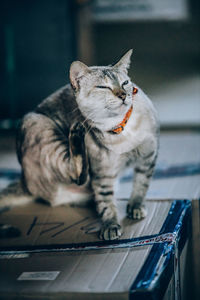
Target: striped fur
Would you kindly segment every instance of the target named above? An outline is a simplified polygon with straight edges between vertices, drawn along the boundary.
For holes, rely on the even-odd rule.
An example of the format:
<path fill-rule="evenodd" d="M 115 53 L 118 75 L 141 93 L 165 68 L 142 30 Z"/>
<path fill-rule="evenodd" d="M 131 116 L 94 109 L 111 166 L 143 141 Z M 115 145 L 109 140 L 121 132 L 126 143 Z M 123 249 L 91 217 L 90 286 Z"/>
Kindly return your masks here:
<path fill-rule="evenodd" d="M 133 88 L 137 86 L 132 83 L 128 75 L 128 70 L 132 51 L 128 51 L 116 65 L 105 67 L 88 67 L 80 62 L 75 62 L 71 65 L 70 72 L 71 87 L 68 85 L 59 90 L 38 105 L 34 112 L 27 114 L 23 119 L 19 127 L 17 138 L 17 154 L 22 167 L 22 177 L 20 185 L 24 197 L 31 201 L 37 198 L 42 198 L 48 201 L 52 206 L 93 199 L 96 204 L 96 210 L 102 219 L 103 225 L 99 236 L 105 240 L 115 239 L 121 236 L 122 232 L 118 219 L 114 193 L 114 183 L 120 171 L 128 165 L 133 164 L 135 171 L 132 194 L 127 207 L 127 214 L 129 218 L 138 219 L 145 217 L 146 213 L 144 200 L 155 165 L 158 147 L 158 125 L 156 113 L 151 102 L 138 86 L 138 93 L 132 96 Z M 117 135 L 113 135 L 108 132 L 122 121 L 133 104 L 133 111 L 123 131 Z M 6 204 L 11 206 L 11 194 L 8 190 Z M 6 205 L 3 199 L 0 206 Z M 20 204 L 20 197 L 18 197 L 18 204 Z M 121 96 L 123 90 L 123 100 Z"/>

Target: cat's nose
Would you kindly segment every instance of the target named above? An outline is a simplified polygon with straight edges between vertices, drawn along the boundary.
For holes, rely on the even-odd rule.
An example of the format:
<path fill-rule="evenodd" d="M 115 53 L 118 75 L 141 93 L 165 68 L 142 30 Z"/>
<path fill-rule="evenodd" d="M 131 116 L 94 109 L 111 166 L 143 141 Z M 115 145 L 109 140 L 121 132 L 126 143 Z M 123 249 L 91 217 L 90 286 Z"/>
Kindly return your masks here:
<path fill-rule="evenodd" d="M 116 92 L 116 96 L 118 97 L 124 102 L 126 98 L 126 92 L 122 90 L 120 90 Z"/>

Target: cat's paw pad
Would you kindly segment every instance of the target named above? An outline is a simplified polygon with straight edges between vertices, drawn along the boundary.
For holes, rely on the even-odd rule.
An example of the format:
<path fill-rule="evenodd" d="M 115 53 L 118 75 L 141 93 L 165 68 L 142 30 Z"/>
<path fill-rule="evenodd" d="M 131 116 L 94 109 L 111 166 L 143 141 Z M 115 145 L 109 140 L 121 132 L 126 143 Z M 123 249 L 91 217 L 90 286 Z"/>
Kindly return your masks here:
<path fill-rule="evenodd" d="M 70 130 L 69 138 L 70 142 L 70 146 L 73 154 L 76 155 L 80 155 L 78 154 L 84 155 L 85 153 L 85 146 L 84 141 L 86 130 L 82 123 L 78 122 L 74 124 L 73 124 Z"/>
<path fill-rule="evenodd" d="M 121 226 L 119 224 L 115 224 L 111 223 L 112 224 L 104 224 L 100 231 L 100 238 L 104 240 L 113 240 L 117 239 L 122 235 Z"/>
<path fill-rule="evenodd" d="M 70 132 L 71 136 L 76 136 L 80 138 L 84 138 L 86 131 L 85 127 L 81 124 L 83 123 L 78 122 L 76 123 L 74 123 L 70 129 Z"/>
<path fill-rule="evenodd" d="M 138 203 L 136 203 L 132 205 L 128 204 L 127 207 L 127 214 L 128 218 L 135 220 L 139 220 L 145 218 L 147 214 L 147 211 L 145 207 L 143 207 L 145 206 Z"/>

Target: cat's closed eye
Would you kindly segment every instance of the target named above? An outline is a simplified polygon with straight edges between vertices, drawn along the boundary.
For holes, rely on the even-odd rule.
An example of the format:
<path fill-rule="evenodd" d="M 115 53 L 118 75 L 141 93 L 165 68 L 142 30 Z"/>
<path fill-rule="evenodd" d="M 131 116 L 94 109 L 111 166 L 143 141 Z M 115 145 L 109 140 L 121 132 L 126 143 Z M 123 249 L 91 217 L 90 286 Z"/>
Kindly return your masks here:
<path fill-rule="evenodd" d="M 106 86 L 99 85 L 94 87 L 102 89 L 107 89 L 112 90 L 110 87 Z"/>
<path fill-rule="evenodd" d="M 122 87 L 128 84 L 130 82 L 127 80 L 122 83 Z"/>

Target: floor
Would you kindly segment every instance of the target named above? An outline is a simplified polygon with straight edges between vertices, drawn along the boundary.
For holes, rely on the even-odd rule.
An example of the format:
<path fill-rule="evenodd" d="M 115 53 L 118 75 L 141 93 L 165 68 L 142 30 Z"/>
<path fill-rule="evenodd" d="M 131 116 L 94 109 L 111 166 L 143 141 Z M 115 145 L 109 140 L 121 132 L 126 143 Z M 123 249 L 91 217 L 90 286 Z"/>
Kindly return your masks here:
<path fill-rule="evenodd" d="M 172 166 L 176 167 L 180 167 L 184 165 L 194 165 L 200 163 L 200 134 L 193 132 L 187 131 L 189 132 L 166 132 L 161 134 L 160 143 L 160 147 L 158 159 L 157 164 L 157 169 L 161 170 L 165 170 Z M 150 188 L 147 195 L 148 198 L 159 198 L 194 199 L 200 198 L 200 174 L 190 176 L 182 176 L 163 178 L 153 179 L 151 183 Z M 117 196 L 120 198 L 127 197 L 130 195 L 132 186 L 130 181 L 121 183 L 117 190 Z M 127 170 L 126 174 L 130 174 L 130 170 Z"/>

